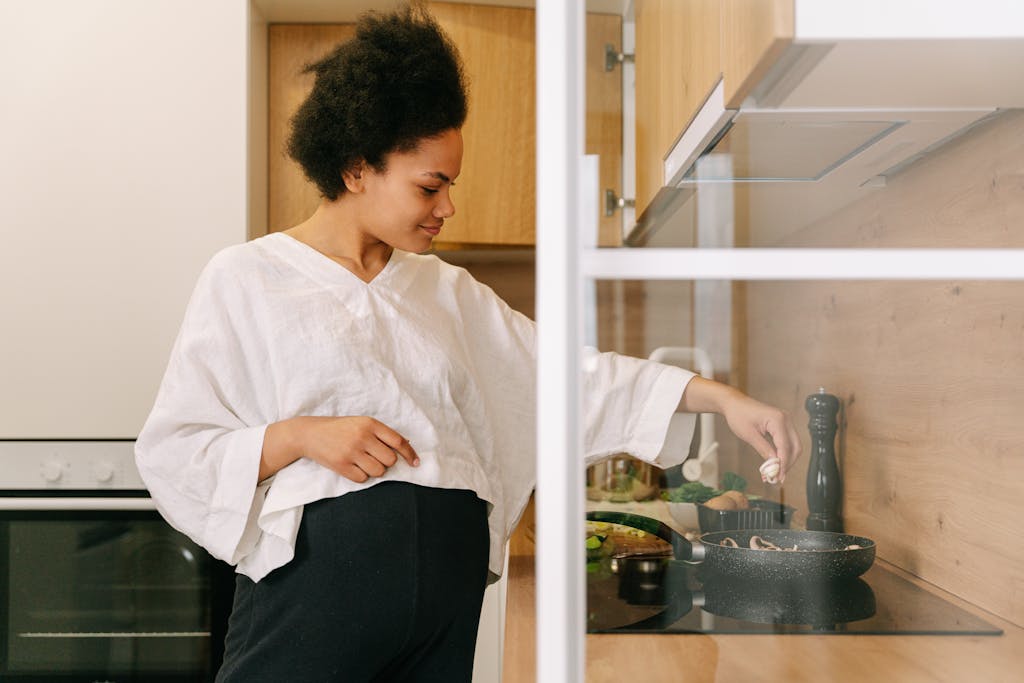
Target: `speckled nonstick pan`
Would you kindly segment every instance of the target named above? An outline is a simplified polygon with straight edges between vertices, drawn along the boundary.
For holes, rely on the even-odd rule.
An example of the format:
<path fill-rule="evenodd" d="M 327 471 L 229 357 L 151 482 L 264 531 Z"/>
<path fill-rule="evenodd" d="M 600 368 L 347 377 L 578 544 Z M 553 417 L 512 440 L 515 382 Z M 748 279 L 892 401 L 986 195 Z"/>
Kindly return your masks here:
<path fill-rule="evenodd" d="M 869 569 L 875 559 L 875 542 L 865 537 L 827 532 L 780 529 L 720 531 L 702 535 L 698 541 L 692 543 L 662 522 L 644 516 L 610 511 L 595 511 L 587 514 L 587 519 L 621 524 L 653 533 L 671 544 L 676 559 L 703 563 L 706 571 L 736 579 L 764 581 L 824 581 L 856 578 Z M 799 550 L 787 551 L 756 550 L 749 548 L 749 539 L 756 535 L 781 547 L 795 547 Z M 736 541 L 739 547 L 735 548 L 719 545 L 727 536 Z M 846 550 L 848 545 L 859 545 L 858 549 Z"/>

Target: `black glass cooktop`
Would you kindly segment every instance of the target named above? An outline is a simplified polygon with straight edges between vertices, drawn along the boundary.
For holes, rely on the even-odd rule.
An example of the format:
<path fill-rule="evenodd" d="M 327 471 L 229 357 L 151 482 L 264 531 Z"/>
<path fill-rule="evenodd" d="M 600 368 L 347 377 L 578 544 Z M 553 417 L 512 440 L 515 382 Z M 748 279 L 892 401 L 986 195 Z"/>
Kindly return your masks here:
<path fill-rule="evenodd" d="M 829 583 L 777 583 L 772 585 L 740 583 L 705 575 L 700 566 L 665 558 L 604 560 L 588 564 L 588 633 L 859 634 L 887 635 L 1001 635 L 1002 630 L 876 564 L 859 579 Z"/>

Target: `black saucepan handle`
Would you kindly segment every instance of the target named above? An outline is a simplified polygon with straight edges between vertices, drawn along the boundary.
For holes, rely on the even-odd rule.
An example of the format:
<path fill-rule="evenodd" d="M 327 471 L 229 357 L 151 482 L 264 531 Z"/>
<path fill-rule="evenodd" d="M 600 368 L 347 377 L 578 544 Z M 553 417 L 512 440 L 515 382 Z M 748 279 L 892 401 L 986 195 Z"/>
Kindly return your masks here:
<path fill-rule="evenodd" d="M 706 548 L 700 542 L 692 543 L 673 529 L 659 520 L 636 514 L 611 511 L 591 511 L 586 514 L 586 520 L 619 524 L 644 531 L 653 534 L 669 543 L 672 547 L 675 559 L 694 562 L 704 561 Z"/>

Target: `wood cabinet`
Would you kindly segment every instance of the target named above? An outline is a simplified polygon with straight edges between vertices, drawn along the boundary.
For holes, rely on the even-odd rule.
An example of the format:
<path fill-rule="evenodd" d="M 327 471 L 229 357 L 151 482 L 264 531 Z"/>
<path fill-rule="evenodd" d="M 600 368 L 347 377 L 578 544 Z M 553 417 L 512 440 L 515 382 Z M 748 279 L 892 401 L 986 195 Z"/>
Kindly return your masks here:
<path fill-rule="evenodd" d="M 618 197 L 623 195 L 623 118 L 622 114 L 623 82 L 621 69 L 605 70 L 605 45 L 611 45 L 618 51 L 622 51 L 622 19 L 619 15 L 588 13 L 586 19 L 585 87 L 586 91 L 585 134 L 585 154 L 599 156 L 599 200 L 603 200 L 605 189 L 612 189 Z M 612 216 L 606 216 L 602 210 L 599 214 L 598 244 L 602 246 L 621 246 L 623 227 L 620 212 L 614 212 Z"/>
<path fill-rule="evenodd" d="M 430 10 L 458 47 L 462 57 L 470 91 L 469 113 L 463 130 L 465 149 L 461 175 L 453 192 L 456 214 L 447 221 L 441 237 L 445 243 L 527 245 L 534 243 L 535 201 L 535 87 L 534 11 L 528 9 L 447 3 L 430 3 Z"/>
<path fill-rule="evenodd" d="M 663 159 L 720 77 L 720 0 L 637 0 L 635 7 L 636 35 L 636 211 L 640 214 L 663 184 Z"/>
<path fill-rule="evenodd" d="M 739 107 L 751 90 L 791 42 L 794 34 L 794 0 L 721 0 L 721 66 L 726 107 L 731 108 Z"/>
<path fill-rule="evenodd" d="M 664 159 L 721 78 L 724 86 L 726 107 L 737 107 L 793 39 L 793 0 L 637 0 L 635 7 L 636 33 L 636 139 L 637 213 L 641 213 L 662 185 Z"/>
<path fill-rule="evenodd" d="M 313 213 L 319 202 L 319 194 L 316 187 L 306 179 L 300 167 L 285 153 L 290 119 L 313 87 L 313 76 L 302 72 L 305 66 L 323 57 L 338 43 L 354 36 L 354 24 L 271 24 L 268 29 L 268 224 L 266 232 L 276 232 L 300 223 Z"/>
<path fill-rule="evenodd" d="M 453 194 L 457 214 L 447 221 L 438 249 L 479 245 L 530 246 L 535 242 L 535 128 L 535 12 L 531 9 L 435 2 L 428 7 L 461 51 L 469 87 L 469 113 L 463 130 L 465 149 L 461 175 Z M 273 24 L 269 36 L 269 230 L 273 232 L 297 224 L 313 213 L 319 200 L 317 191 L 303 176 L 299 167 L 284 154 L 289 120 L 313 84 L 311 76 L 301 73 L 302 66 L 320 57 L 354 33 L 352 24 Z M 621 195 L 622 157 L 621 71 L 607 72 L 603 69 L 604 44 L 621 45 L 621 16 L 593 14 L 588 16 L 587 121 L 587 153 L 600 155 L 601 189 L 611 188 Z M 621 218 L 601 218 L 600 244 L 614 246 L 621 243 Z"/>

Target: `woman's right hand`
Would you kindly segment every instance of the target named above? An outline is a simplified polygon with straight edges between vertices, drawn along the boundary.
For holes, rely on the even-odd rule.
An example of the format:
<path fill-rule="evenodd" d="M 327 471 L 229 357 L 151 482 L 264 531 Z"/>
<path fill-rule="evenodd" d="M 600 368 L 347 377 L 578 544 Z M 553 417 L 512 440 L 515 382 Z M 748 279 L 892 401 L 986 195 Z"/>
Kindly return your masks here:
<path fill-rule="evenodd" d="M 320 417 L 304 416 L 289 419 L 269 425 L 265 435 L 258 480 L 264 480 L 300 457 L 306 457 L 357 483 L 382 475 L 402 457 L 412 466 L 418 466 L 419 458 L 412 446 L 402 435 L 376 419 L 366 416 Z"/>

